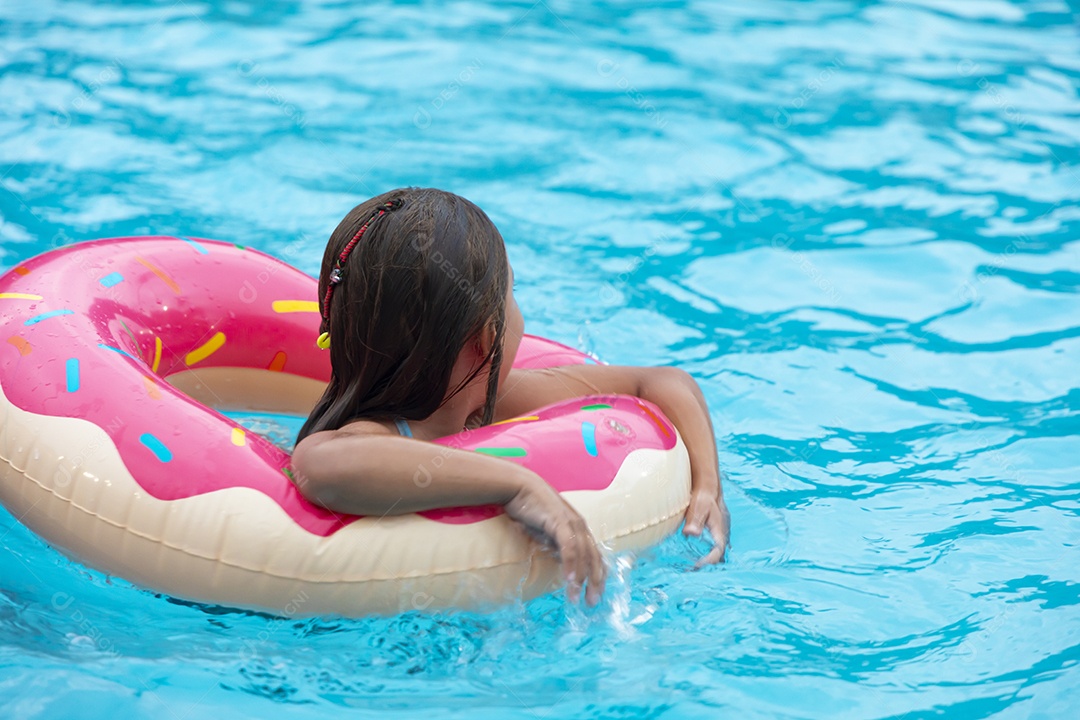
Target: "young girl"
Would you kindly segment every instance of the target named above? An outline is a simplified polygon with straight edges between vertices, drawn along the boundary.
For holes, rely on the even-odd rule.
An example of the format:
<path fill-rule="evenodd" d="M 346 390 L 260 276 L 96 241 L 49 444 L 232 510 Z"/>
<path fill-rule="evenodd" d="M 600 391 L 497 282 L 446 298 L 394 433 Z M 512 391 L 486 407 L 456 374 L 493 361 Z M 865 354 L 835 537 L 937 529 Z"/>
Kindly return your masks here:
<path fill-rule="evenodd" d="M 462 197 L 438 190 L 409 188 L 392 191 L 360 204 L 343 219 L 330 238 L 320 272 L 321 347 L 329 347 L 332 373 L 329 385 L 300 432 L 292 460 L 297 485 L 309 500 L 337 512 L 364 515 L 404 514 L 442 507 L 501 503 L 507 515 L 552 546 L 560 557 L 571 601 L 577 601 L 584 586 L 589 605 L 598 603 L 607 573 L 594 538 L 579 514 L 536 474 L 508 460 L 431 444 L 434 439 L 520 415 L 556 401 L 592 394 L 631 394 L 656 403 L 681 432 L 691 460 L 692 494 L 683 533 L 698 536 L 706 525 L 716 545 L 698 564 L 721 562 L 729 539 L 729 516 L 723 499 L 711 421 L 700 389 L 688 374 L 678 369 L 580 365 L 544 370 L 510 369 L 523 334 L 523 319 L 512 292 L 513 276 L 501 235 L 483 211 Z M 422 487 L 413 480 L 417 466 L 436 467 L 435 455 L 445 458 Z"/>

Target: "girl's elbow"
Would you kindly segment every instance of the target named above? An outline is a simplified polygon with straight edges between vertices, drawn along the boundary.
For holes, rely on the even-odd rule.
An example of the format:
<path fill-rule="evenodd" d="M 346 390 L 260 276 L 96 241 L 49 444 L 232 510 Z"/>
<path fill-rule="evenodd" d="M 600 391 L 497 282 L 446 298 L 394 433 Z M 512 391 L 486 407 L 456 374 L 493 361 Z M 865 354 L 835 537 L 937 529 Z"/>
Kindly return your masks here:
<path fill-rule="evenodd" d="M 696 384 L 692 376 L 686 371 L 681 368 L 672 366 L 666 366 L 660 369 L 663 371 L 665 378 L 667 378 L 674 382 L 682 384 Z"/>
<path fill-rule="evenodd" d="M 696 383 L 691 375 L 686 371 L 676 367 L 670 366 L 656 367 L 652 369 L 651 378 L 659 385 L 667 389 L 678 387 L 697 387 Z"/>
<path fill-rule="evenodd" d="M 667 366 L 650 368 L 642 383 L 640 396 L 649 399 L 659 402 L 664 400 L 685 397 L 702 398 L 700 387 L 690 374 L 679 368 Z"/>
<path fill-rule="evenodd" d="M 338 494 L 333 479 L 320 469 L 326 466 L 319 459 L 319 448 L 317 443 L 310 443 L 306 438 L 295 447 L 292 457 L 291 464 L 293 484 L 305 499 L 324 508 L 331 509 L 335 503 Z"/>

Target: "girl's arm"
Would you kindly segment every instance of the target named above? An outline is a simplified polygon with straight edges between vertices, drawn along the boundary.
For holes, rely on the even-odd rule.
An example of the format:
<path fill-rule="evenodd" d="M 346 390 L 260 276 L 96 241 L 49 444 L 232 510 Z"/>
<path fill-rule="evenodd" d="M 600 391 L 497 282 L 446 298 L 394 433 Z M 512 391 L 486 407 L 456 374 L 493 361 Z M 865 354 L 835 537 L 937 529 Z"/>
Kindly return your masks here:
<path fill-rule="evenodd" d="M 539 476 L 514 462 L 398 436 L 376 422 L 353 423 L 351 429 L 313 433 L 297 444 L 292 457 L 293 476 L 298 489 L 310 501 L 337 512 L 361 515 L 398 515 L 436 508 L 494 504 L 503 505 L 506 513 L 533 534 L 552 545 L 559 555 L 571 600 L 576 601 L 584 585 L 588 604 L 596 604 L 603 590 L 606 571 L 596 543 L 582 517 Z"/>
<path fill-rule="evenodd" d="M 589 394 L 625 394 L 637 396 L 656 404 L 677 427 L 686 445 L 690 459 L 692 478 L 691 502 L 686 515 L 684 534 L 700 535 L 703 526 L 708 526 L 715 546 L 698 564 L 720 562 L 725 555 L 730 533 L 730 517 L 724 502 L 713 430 L 703 393 L 691 376 L 680 369 L 667 367 L 651 368 L 592 365 L 577 365 L 543 370 L 513 370 L 508 377 L 496 408 L 496 420 L 527 414 L 538 407 L 562 400 Z"/>

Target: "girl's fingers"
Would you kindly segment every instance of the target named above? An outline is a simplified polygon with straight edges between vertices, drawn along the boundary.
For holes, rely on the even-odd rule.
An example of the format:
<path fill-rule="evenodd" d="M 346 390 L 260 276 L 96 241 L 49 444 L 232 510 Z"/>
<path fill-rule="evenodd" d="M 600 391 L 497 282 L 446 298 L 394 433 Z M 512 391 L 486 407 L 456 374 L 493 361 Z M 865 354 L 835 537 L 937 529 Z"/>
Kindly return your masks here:
<path fill-rule="evenodd" d="M 697 513 L 687 512 L 683 530 L 684 535 L 699 536 L 702 530 L 702 523 Z"/>
<path fill-rule="evenodd" d="M 694 493 L 686 513 L 683 531 L 684 535 L 691 535 L 696 536 L 700 535 L 703 525 L 706 521 L 711 506 L 715 505 L 716 499 L 701 493 Z"/>
<path fill-rule="evenodd" d="M 575 542 L 579 543 L 579 567 L 580 571 L 579 576 L 583 587 L 587 588 L 586 601 L 592 593 L 591 589 L 594 583 L 593 562 L 592 556 L 595 550 L 591 535 L 587 530 L 579 530 L 576 536 Z M 580 594 L 578 598 L 580 601 Z"/>
<path fill-rule="evenodd" d="M 723 562 L 729 542 L 729 522 L 726 507 L 722 509 L 717 504 L 708 515 L 706 521 L 715 546 L 711 551 L 695 563 L 695 567 L 699 568 L 705 565 Z"/>
<path fill-rule="evenodd" d="M 575 604 L 580 600 L 583 587 L 587 587 L 586 599 L 591 604 L 598 602 L 605 585 L 605 568 L 595 541 L 585 521 L 551 489 L 545 484 L 543 488 L 545 492 L 532 496 L 540 501 L 532 506 L 527 495 L 520 502 L 518 498 L 506 505 L 509 516 L 522 524 L 530 535 L 554 550 L 566 580 L 566 590 L 568 599 Z"/>
<path fill-rule="evenodd" d="M 717 545 L 707 554 L 695 562 L 695 568 L 697 569 L 709 564 L 717 564 L 723 560 L 724 548 L 718 545 Z"/>
<path fill-rule="evenodd" d="M 715 508 L 710 514 L 708 519 L 710 532 L 713 536 L 715 543 L 725 551 L 730 541 L 730 515 L 723 501 L 719 500 Z"/>
<path fill-rule="evenodd" d="M 579 553 L 572 538 L 565 538 L 560 544 L 560 556 L 566 576 L 567 588 L 567 597 L 571 602 L 576 603 L 580 594 L 582 584 L 584 577 L 581 571 Z"/>
<path fill-rule="evenodd" d="M 594 541 L 592 544 L 590 575 L 586 598 L 587 603 L 591 606 L 598 604 L 605 587 L 606 579 L 606 568 L 604 565 L 602 556 Z"/>
<path fill-rule="evenodd" d="M 594 539 L 585 525 L 581 523 L 572 530 L 568 529 L 564 532 L 560 544 L 560 553 L 567 584 L 567 598 L 573 603 L 579 602 L 584 588 L 586 603 L 591 606 L 597 604 L 604 589 L 606 578 L 606 570 Z"/>

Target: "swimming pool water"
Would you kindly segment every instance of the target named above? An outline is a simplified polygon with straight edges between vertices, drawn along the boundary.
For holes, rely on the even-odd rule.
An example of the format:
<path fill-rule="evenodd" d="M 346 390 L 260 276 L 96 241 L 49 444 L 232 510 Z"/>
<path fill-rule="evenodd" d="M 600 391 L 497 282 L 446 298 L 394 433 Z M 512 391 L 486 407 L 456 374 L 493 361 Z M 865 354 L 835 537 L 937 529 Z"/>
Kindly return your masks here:
<path fill-rule="evenodd" d="M 18 718 L 395 717 L 786 718 L 1075 717 L 1080 701 L 1080 388 L 1080 152 L 1080 43 L 1075 6 L 1050 1 L 898 0 L 891 2 L 507 2 L 129 2 L 111 5 L 43 0 L 0 7 L 0 268 L 68 241 L 143 233 L 192 234 L 242 242 L 315 273 L 328 232 L 355 202 L 398 185 L 428 185 L 456 191 L 483 206 L 506 236 L 528 328 L 623 364 L 677 364 L 699 379 L 712 409 L 733 522 L 732 549 L 726 566 L 692 571 L 705 543 L 675 537 L 636 560 L 620 559 L 604 606 L 593 612 L 568 607 L 558 595 L 496 611 L 356 620 L 279 618 L 194 606 L 137 589 L 65 559 L 0 510 L 0 716 Z M 290 424 L 269 416 L 245 421 L 288 441 Z"/>

